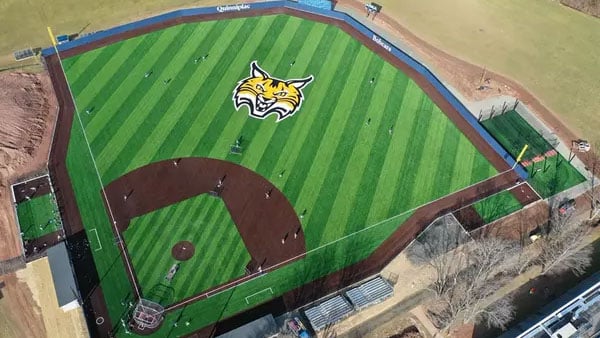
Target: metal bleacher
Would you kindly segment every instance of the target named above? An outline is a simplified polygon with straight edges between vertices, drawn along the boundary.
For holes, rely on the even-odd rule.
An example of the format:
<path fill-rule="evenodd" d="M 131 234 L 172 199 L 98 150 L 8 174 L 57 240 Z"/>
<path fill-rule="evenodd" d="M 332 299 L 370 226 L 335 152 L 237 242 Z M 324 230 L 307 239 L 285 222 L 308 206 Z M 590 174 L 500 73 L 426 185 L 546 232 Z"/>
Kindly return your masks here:
<path fill-rule="evenodd" d="M 27 59 L 32 57 L 36 55 L 35 54 L 32 48 L 22 49 L 24 50 L 15 51 L 13 54 L 16 61 L 19 61 Z"/>
<path fill-rule="evenodd" d="M 354 309 L 358 311 L 364 308 L 382 301 L 392 296 L 393 294 L 393 287 L 385 280 L 380 276 L 375 278 L 347 291 L 346 296 L 354 306 Z"/>
<path fill-rule="evenodd" d="M 354 310 L 350 304 L 345 298 L 340 295 L 338 295 L 318 305 L 305 310 L 304 312 L 311 325 L 315 331 L 319 331 L 326 327 L 327 325 L 335 323 L 347 317 Z"/>

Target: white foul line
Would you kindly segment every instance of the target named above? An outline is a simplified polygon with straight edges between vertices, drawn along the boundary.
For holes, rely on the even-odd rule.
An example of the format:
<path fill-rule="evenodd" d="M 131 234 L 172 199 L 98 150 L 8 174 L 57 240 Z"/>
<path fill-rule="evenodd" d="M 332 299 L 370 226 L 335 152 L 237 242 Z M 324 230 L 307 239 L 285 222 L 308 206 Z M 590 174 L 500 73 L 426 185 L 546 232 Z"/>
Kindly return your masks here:
<path fill-rule="evenodd" d="M 118 238 L 121 251 L 120 256 L 123 257 L 130 275 L 131 276 L 135 276 L 128 257 L 125 253 L 125 249 L 122 238 L 117 226 L 117 223 L 105 191 L 101 176 L 97 167 L 95 159 L 82 121 L 77 106 L 72 90 L 68 81 L 58 49 L 55 45 L 55 49 L 61 69 L 65 78 L 65 82 L 69 91 L 74 107 L 74 114 L 76 115 L 79 122 L 82 133 L 90 155 L 98 180 L 101 186 L 101 190 L 110 216 L 110 220 L 113 226 Z M 139 299 L 141 295 L 138 286 L 134 280 L 133 282 L 134 290 Z"/>

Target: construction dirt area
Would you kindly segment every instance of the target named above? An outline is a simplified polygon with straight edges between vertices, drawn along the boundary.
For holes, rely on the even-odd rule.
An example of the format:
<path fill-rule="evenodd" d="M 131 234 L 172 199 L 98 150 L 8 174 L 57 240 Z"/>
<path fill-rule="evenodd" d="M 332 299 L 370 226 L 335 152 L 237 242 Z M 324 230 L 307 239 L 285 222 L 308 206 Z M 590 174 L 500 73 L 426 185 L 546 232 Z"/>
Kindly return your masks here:
<path fill-rule="evenodd" d="M 21 244 L 11 199 L 10 185 L 20 178 L 32 176 L 45 170 L 53 129 L 53 123 L 56 117 L 57 109 L 57 102 L 49 78 L 46 74 L 30 74 L 24 73 L 2 72 L 0 76 L 0 138 L 0 238 L 4 239 L 0 243 L 0 261 L 16 257 L 21 254 Z"/>
<path fill-rule="evenodd" d="M 27 268 L 1 277 L 0 280 L 4 281 L 4 286 L 1 290 L 3 296 L 0 300 L 0 337 L 84 337 L 88 336 L 82 309 L 78 308 L 65 313 L 59 308 L 54 288 L 48 259 L 44 257 L 27 264 Z"/>
<path fill-rule="evenodd" d="M 0 261 L 22 256 L 22 245 L 11 199 L 10 185 L 21 179 L 36 176 L 45 171 L 57 110 L 57 102 L 49 78 L 46 74 L 31 74 L 16 72 L 1 72 L 0 77 L 0 237 Z M 65 313 L 59 309 L 47 257 L 28 263 L 26 268 L 0 277 L 0 337 L 87 337 L 87 331 L 81 308 Z"/>

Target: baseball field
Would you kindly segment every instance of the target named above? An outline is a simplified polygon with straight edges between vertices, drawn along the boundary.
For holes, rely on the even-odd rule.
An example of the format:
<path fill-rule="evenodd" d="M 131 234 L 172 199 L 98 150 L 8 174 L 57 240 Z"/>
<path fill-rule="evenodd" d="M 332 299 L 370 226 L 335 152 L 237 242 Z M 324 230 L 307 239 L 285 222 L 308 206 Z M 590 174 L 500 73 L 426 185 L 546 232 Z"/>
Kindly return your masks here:
<path fill-rule="evenodd" d="M 62 64 L 77 107 L 67 154 L 67 167 L 113 325 L 125 314 L 132 291 L 100 191 L 102 187 L 133 170 L 161 160 L 204 156 L 236 163 L 263 176 L 285 195 L 300 217 L 307 250 L 305 257 L 236 286 L 170 312 L 158 335 L 190 332 L 366 258 L 407 219 L 415 208 L 490 177 L 498 172 L 413 80 L 339 28 L 287 15 L 263 16 L 183 24 L 131 38 L 64 59 Z M 157 286 L 169 289 L 170 297 L 158 299 L 166 306 L 242 276 L 249 256 L 222 201 L 203 194 L 133 219 L 123 236 L 141 294 L 148 297 Z M 275 114 L 263 119 L 250 117 L 246 105 L 236 111 L 232 97 L 238 82 L 250 76 L 253 60 L 268 76 L 287 83 L 312 76 L 312 81 L 302 88 L 303 101 L 297 111 L 277 123 Z M 195 247 L 194 257 L 182 263 L 171 283 L 163 278 L 175 262 L 170 251 L 175 242 L 189 240 Z M 241 154 L 230 153 L 235 142 L 240 140 Z M 175 320 L 187 322 L 185 326 L 172 327 Z"/>

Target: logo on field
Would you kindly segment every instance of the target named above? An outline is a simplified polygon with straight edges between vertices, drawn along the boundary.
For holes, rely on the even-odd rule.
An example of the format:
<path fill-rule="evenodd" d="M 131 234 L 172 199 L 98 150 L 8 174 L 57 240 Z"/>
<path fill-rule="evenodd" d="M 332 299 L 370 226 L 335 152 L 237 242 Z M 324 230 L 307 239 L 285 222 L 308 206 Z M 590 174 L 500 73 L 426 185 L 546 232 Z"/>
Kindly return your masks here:
<path fill-rule="evenodd" d="M 249 108 L 249 116 L 260 119 L 265 119 L 271 114 L 277 114 L 277 123 L 292 115 L 300 109 L 303 101 L 302 89 L 314 80 L 312 75 L 302 79 L 297 79 L 283 80 L 272 77 L 265 71 L 259 67 L 256 61 L 253 61 L 250 66 L 250 76 L 238 82 L 232 97 L 236 110 L 245 105 Z"/>

